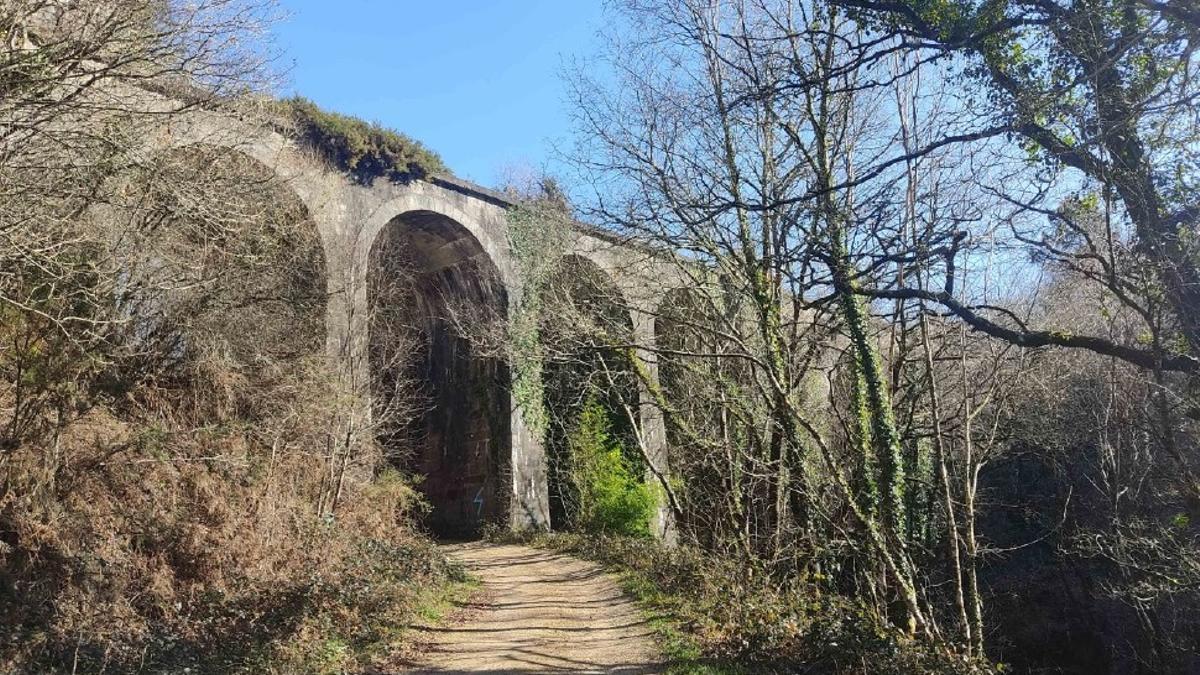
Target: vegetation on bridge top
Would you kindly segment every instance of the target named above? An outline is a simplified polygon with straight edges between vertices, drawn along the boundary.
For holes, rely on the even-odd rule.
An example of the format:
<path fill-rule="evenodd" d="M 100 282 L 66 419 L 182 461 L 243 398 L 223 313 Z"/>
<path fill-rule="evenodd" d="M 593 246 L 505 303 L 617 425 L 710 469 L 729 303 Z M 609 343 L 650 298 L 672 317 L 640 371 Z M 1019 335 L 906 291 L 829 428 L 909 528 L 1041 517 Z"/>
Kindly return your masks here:
<path fill-rule="evenodd" d="M 379 177 L 401 183 L 436 173 L 449 173 L 441 158 L 418 141 L 382 125 L 339 113 L 324 110 L 308 99 L 297 96 L 280 101 L 281 112 L 291 120 L 293 134 L 297 139 L 316 150 L 325 160 L 363 184 L 369 184 Z"/>

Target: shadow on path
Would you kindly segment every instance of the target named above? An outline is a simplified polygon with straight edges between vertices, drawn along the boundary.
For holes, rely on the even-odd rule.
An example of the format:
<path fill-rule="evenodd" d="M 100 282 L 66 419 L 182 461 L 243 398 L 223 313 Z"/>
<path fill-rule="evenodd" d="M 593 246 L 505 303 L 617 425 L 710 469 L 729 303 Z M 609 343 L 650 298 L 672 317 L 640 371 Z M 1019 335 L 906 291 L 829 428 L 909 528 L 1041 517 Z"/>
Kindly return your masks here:
<path fill-rule="evenodd" d="M 447 625 L 422 628 L 416 638 L 422 654 L 409 661 L 396 664 L 390 672 L 441 674 L 490 673 L 494 674 L 575 673 L 649 674 L 666 672 L 653 641 L 653 632 L 637 608 L 597 565 L 563 555 L 517 546 L 471 543 L 447 546 L 447 550 L 483 582 L 480 590 L 471 601 L 463 603 Z"/>

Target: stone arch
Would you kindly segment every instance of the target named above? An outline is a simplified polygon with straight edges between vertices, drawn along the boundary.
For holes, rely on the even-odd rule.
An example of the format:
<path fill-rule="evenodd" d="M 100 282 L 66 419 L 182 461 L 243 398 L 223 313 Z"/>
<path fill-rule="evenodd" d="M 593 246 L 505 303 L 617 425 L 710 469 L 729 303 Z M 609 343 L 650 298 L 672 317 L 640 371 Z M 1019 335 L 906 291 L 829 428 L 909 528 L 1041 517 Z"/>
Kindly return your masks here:
<path fill-rule="evenodd" d="M 342 199 L 341 188 L 342 178 L 331 174 L 317 161 L 311 158 L 278 132 L 251 125 L 229 115 L 208 111 L 199 110 L 171 119 L 170 125 L 159 129 L 157 134 L 150 134 L 140 152 L 145 158 L 172 148 L 207 146 L 236 152 L 254 160 L 288 188 L 303 204 L 317 226 L 329 258 L 337 235 L 333 230 L 331 212 L 337 210 Z"/>
<path fill-rule="evenodd" d="M 611 438 L 620 442 L 627 452 L 627 457 L 638 473 L 645 471 L 640 454 L 636 450 L 639 403 L 639 390 L 629 347 L 633 343 L 634 323 L 629 301 L 610 273 L 590 257 L 578 254 L 563 256 L 544 290 L 541 334 L 545 355 L 542 385 L 548 420 L 544 441 L 547 459 L 551 527 L 557 529 L 570 525 L 577 505 L 569 473 L 568 445 L 585 407 L 596 405 L 603 409 Z"/>
<path fill-rule="evenodd" d="M 415 182 L 403 187 L 398 195 L 393 196 L 374 208 L 361 227 L 347 234 L 352 240 L 355 260 L 367 260 L 378 239 L 387 227 L 400 215 L 411 212 L 425 212 L 436 213 L 454 222 L 473 238 L 482 252 L 495 267 L 507 292 L 511 293 L 519 285 L 507 251 L 507 242 L 501 228 L 487 227 L 485 222 L 490 214 L 478 211 L 470 211 L 455 200 L 447 198 L 435 187 L 427 183 Z"/>
<path fill-rule="evenodd" d="M 507 290 L 498 267 L 468 226 L 442 212 L 419 209 L 400 212 L 375 232 L 367 259 L 366 284 L 369 312 L 368 362 L 371 373 L 373 427 L 395 464 L 421 478 L 420 489 L 432 506 L 427 523 L 432 532 L 445 537 L 476 536 L 485 523 L 506 523 L 510 504 L 512 437 L 507 366 L 494 341 L 508 310 Z"/>
<path fill-rule="evenodd" d="M 655 346 L 659 351 L 657 358 L 659 384 L 669 399 L 678 400 L 676 394 L 685 386 L 686 364 L 681 352 L 699 352 L 701 345 L 696 343 L 703 340 L 702 333 L 695 324 L 704 314 L 698 295 L 694 290 L 685 287 L 667 290 L 653 315 L 653 337 Z M 680 431 L 668 423 L 666 427 L 668 442 L 675 446 Z"/>
<path fill-rule="evenodd" d="M 220 148 L 249 158 L 269 172 L 281 187 L 288 190 L 303 206 L 320 238 L 323 253 L 325 277 L 325 350 L 330 356 L 344 361 L 353 350 L 347 339 L 354 333 L 346 324 L 352 304 L 351 261 L 341 231 L 347 197 L 345 180 L 279 133 L 262 125 L 249 123 L 229 114 L 195 108 L 185 114 L 170 116 L 168 124 L 147 133 L 145 142 L 131 159 L 133 163 L 145 163 L 156 154 L 172 149 L 200 146 Z"/>
<path fill-rule="evenodd" d="M 326 340 L 328 264 L 323 240 L 305 201 L 267 165 L 237 147 L 178 142 L 156 146 L 116 178 L 122 187 L 98 217 L 114 225 L 114 250 L 133 290 L 140 284 L 175 288 L 153 303 L 163 311 L 181 313 L 176 319 L 191 327 L 190 343 L 196 344 L 206 325 L 210 334 L 222 334 L 227 352 L 247 364 L 268 357 L 288 358 L 319 353 Z M 188 305 L 194 288 L 207 288 L 202 305 Z"/>
<path fill-rule="evenodd" d="M 708 543 L 715 534 L 712 523 L 696 520 L 694 515 L 715 513 L 728 507 L 727 500 L 713 490 L 688 490 L 690 486 L 721 485 L 725 469 L 718 460 L 715 464 L 703 448 L 695 447 L 683 428 L 691 428 L 702 432 L 720 428 L 722 417 L 715 409 L 705 409 L 704 402 L 716 400 L 712 393 L 703 391 L 715 381 L 708 376 L 712 363 L 692 354 L 716 353 L 708 325 L 717 326 L 712 309 L 696 289 L 687 286 L 673 288 L 664 293 L 654 313 L 653 332 L 657 353 L 657 379 L 664 394 L 672 403 L 672 415 L 662 420 L 663 460 L 681 480 L 675 496 L 685 505 L 674 525 L 691 540 Z"/>

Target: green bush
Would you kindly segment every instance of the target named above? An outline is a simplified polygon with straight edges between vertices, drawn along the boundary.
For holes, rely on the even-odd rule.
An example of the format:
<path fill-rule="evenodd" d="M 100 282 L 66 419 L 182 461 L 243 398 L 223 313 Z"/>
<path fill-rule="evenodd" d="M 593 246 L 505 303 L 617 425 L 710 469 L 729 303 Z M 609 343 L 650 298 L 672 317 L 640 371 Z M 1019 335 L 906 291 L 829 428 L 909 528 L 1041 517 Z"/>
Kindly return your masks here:
<path fill-rule="evenodd" d="M 629 460 L 623 447 L 611 437 L 608 413 L 596 400 L 589 400 L 582 410 L 578 426 L 568 441 L 572 465 L 572 476 L 577 488 L 579 502 L 575 522 L 576 528 L 586 532 L 643 537 L 650 536 L 650 524 L 657 505 L 657 497 L 653 489 L 640 478 Z"/>
<path fill-rule="evenodd" d="M 302 142 L 316 150 L 324 159 L 362 184 L 370 184 L 376 177 L 398 182 L 424 178 L 432 174 L 449 172 L 440 157 L 416 140 L 375 123 L 371 123 L 349 116 L 323 110 L 312 102 L 301 97 L 295 97 L 279 102 L 284 116 L 289 117 L 294 127 L 294 135 Z"/>

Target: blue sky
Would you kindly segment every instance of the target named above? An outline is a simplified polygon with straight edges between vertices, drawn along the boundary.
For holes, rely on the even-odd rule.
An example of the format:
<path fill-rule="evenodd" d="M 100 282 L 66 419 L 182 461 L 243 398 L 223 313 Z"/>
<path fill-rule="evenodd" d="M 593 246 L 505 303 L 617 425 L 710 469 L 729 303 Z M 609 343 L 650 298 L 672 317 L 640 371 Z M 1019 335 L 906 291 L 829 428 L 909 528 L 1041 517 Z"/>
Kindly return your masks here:
<path fill-rule="evenodd" d="M 567 138 L 571 130 L 560 73 L 564 59 L 595 53 L 603 16 L 601 0 L 421 0 L 280 0 L 289 17 L 276 28 L 276 40 L 289 76 L 284 92 L 304 95 L 323 107 L 378 122 L 408 134 L 438 152 L 457 175 L 485 185 L 496 185 L 505 165 L 546 167 L 552 156 L 553 141 Z"/>

